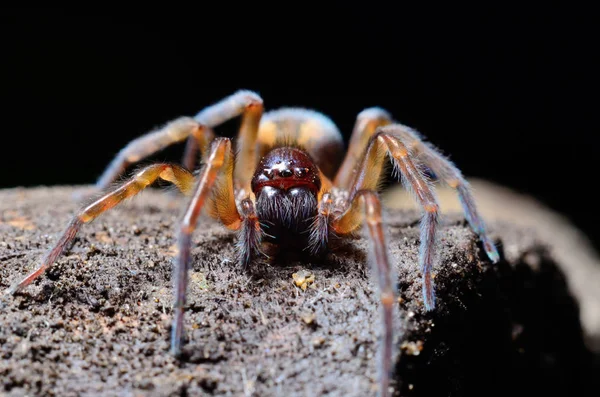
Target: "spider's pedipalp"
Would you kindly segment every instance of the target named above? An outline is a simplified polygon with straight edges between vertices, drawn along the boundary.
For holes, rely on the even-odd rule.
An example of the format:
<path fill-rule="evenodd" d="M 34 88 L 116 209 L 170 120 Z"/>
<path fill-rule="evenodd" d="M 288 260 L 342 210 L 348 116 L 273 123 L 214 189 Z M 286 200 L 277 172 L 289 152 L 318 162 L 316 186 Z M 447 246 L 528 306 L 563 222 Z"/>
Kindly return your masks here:
<path fill-rule="evenodd" d="M 382 340 L 380 352 L 379 383 L 379 396 L 389 396 L 389 381 L 393 366 L 393 333 L 394 329 L 393 318 L 393 310 L 397 292 L 395 285 L 396 276 L 390 262 L 385 235 L 383 228 L 381 203 L 376 193 L 371 190 L 360 190 L 355 195 L 345 213 L 333 221 L 332 228 L 342 234 L 346 234 L 354 230 L 356 224 L 363 224 L 367 232 L 372 257 L 371 264 L 376 276 L 381 302 L 383 326 L 382 331 Z"/>
<path fill-rule="evenodd" d="M 418 132 L 405 125 L 395 124 L 386 128 L 388 131 L 395 136 L 399 137 L 402 141 L 422 164 L 433 172 L 438 179 L 446 184 L 457 192 L 465 217 L 473 231 L 476 233 L 482 242 L 485 251 L 490 260 L 494 263 L 499 262 L 499 254 L 493 242 L 487 234 L 485 224 L 477 209 L 476 203 L 472 193 L 470 185 L 456 166 L 436 148 L 430 143 L 423 140 Z"/>
<path fill-rule="evenodd" d="M 309 236 L 307 249 L 314 255 L 316 255 L 322 252 L 326 249 L 331 231 L 329 226 L 333 208 L 333 201 L 329 192 L 323 194 L 320 201 L 319 201 L 317 213 L 314 218 L 309 230 L 310 235 Z"/>
<path fill-rule="evenodd" d="M 262 238 L 264 233 L 259 221 L 253 202 L 248 197 L 241 202 L 243 222 L 239 231 L 237 243 L 238 253 L 238 260 L 242 265 L 242 269 L 247 269 L 254 254 L 259 253 L 264 254 L 261 249 Z"/>
<path fill-rule="evenodd" d="M 177 186 L 184 193 L 189 194 L 193 188 L 194 178 L 188 171 L 177 165 L 164 163 L 147 166 L 138 172 L 127 181 L 83 208 L 70 222 L 58 241 L 42 260 L 38 268 L 5 293 L 12 294 L 24 288 L 44 273 L 55 262 L 57 258 L 65 252 L 83 224 L 89 223 L 106 211 L 116 206 L 128 198 L 134 196 L 149 186 L 159 178 L 170 182 Z"/>

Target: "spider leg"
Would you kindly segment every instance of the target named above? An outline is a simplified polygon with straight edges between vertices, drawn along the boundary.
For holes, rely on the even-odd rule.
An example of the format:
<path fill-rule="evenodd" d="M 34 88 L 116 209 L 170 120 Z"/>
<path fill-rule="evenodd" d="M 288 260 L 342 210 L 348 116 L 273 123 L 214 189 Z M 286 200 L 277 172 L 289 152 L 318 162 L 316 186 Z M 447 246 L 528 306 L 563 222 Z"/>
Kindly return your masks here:
<path fill-rule="evenodd" d="M 195 169 L 196 165 L 196 160 L 204 154 L 212 141 L 215 137 L 215 132 L 210 128 L 206 127 L 198 134 L 193 134 L 188 137 L 182 160 L 182 165 L 190 171 Z"/>
<path fill-rule="evenodd" d="M 185 117 L 181 117 L 170 122 L 158 129 L 135 139 L 123 148 L 111 162 L 97 181 L 95 188 L 98 191 L 105 191 L 115 181 L 128 166 L 141 160 L 163 149 L 172 144 L 182 141 L 190 136 L 194 136 L 199 140 L 204 139 L 206 128 L 191 118 Z"/>
<path fill-rule="evenodd" d="M 232 95 L 202 110 L 194 116 L 194 119 L 201 124 L 211 128 L 215 127 L 235 117 L 242 116 L 241 124 L 238 133 L 236 141 L 237 165 L 234 174 L 234 182 L 236 187 L 249 189 L 250 185 L 250 181 L 257 161 L 256 142 L 260 120 L 264 110 L 263 101 L 257 94 L 251 91 L 241 90 Z M 197 140 L 190 136 L 187 143 L 186 151 L 193 151 Z"/>
<path fill-rule="evenodd" d="M 37 269 L 6 291 L 6 295 L 12 294 L 24 288 L 44 273 L 55 262 L 57 258 L 65 252 L 83 224 L 89 223 L 106 211 L 114 207 L 126 199 L 135 195 L 153 183 L 159 178 L 170 182 L 177 186 L 184 194 L 190 194 L 194 184 L 194 176 L 180 166 L 169 164 L 155 164 L 143 168 L 127 181 L 83 208 L 70 222 L 58 241 L 50 251 L 45 255 Z"/>
<path fill-rule="evenodd" d="M 195 228 L 203 206 L 212 189 L 220 170 L 225 162 L 227 156 L 231 149 L 230 142 L 228 139 L 219 138 L 213 141 L 213 145 L 205 166 L 202 171 L 200 179 L 194 191 L 192 199 L 188 205 L 179 229 L 178 244 L 178 254 L 176 259 L 175 276 L 175 286 L 174 317 L 172 330 L 171 347 L 172 352 L 176 355 L 181 354 L 181 344 L 183 336 L 183 312 L 186 301 L 191 244 L 191 237 Z"/>
<path fill-rule="evenodd" d="M 358 114 L 351 136 L 348 149 L 344 159 L 334 179 L 334 185 L 342 189 L 346 189 L 350 188 L 357 169 L 364 154 L 370 138 L 374 134 L 378 127 L 391 124 L 391 116 L 385 110 L 375 107 L 366 109 Z"/>
<path fill-rule="evenodd" d="M 382 213 L 380 201 L 375 192 L 370 190 L 361 190 L 355 194 L 346 212 L 332 222 L 332 228 L 341 234 L 348 234 L 356 228 L 356 224 L 364 224 L 368 232 L 375 273 L 377 277 L 382 307 L 383 326 L 379 373 L 380 379 L 380 396 L 389 396 L 388 386 L 393 365 L 392 359 L 393 347 L 393 310 L 396 294 L 394 272 L 389 259 L 384 231 L 382 225 Z"/>
<path fill-rule="evenodd" d="M 499 262 L 499 255 L 497 249 L 492 241 L 487 234 L 485 224 L 478 212 L 474 197 L 473 197 L 470 185 L 461 172 L 452 162 L 438 151 L 432 144 L 424 141 L 418 132 L 406 126 L 398 124 L 394 124 L 388 128 L 394 135 L 399 137 L 402 141 L 423 165 L 431 170 L 436 176 L 440 180 L 456 191 L 462 206 L 465 217 L 473 231 L 479 236 L 488 257 L 494 263 Z"/>
<path fill-rule="evenodd" d="M 235 204 L 233 184 L 234 158 L 230 138 L 216 138 L 213 142 L 205 165 L 200 173 L 200 177 L 179 227 L 178 238 L 178 254 L 174 273 L 175 289 L 174 314 L 171 339 L 171 351 L 178 357 L 181 353 L 181 348 L 183 340 L 183 325 L 191 247 L 191 237 L 197 226 L 198 220 L 202 210 L 205 206 L 209 206 L 209 214 L 221 220 L 224 225 L 232 230 L 239 230 L 239 237 L 240 257 L 245 267 L 248 263 L 252 253 L 259 247 L 261 235 L 259 222 L 252 201 L 248 198 L 242 200 L 241 205 L 242 213 L 240 214 Z"/>
<path fill-rule="evenodd" d="M 143 159 L 173 144 L 189 139 L 188 146 L 185 152 L 194 154 L 199 148 L 203 154 L 214 136 L 211 129 L 243 113 L 248 114 L 243 125 L 250 125 L 243 131 L 248 131 L 258 114 L 258 119 L 262 113 L 262 99 L 256 94 L 250 91 L 241 90 L 205 109 L 192 118 L 188 117 L 181 117 L 170 122 L 158 129 L 133 140 L 122 149 L 107 167 L 96 183 L 96 189 L 104 190 L 130 165 Z M 252 131 L 240 135 L 240 139 L 244 145 L 247 140 L 247 136 L 252 135 Z M 183 162 L 188 166 L 193 166 L 193 161 L 184 156 Z M 258 128 L 258 121 L 256 121 L 256 128 Z"/>
<path fill-rule="evenodd" d="M 496 247 L 487 234 L 485 224 L 479 213 L 469 184 L 457 167 L 436 148 L 430 143 L 425 141 L 417 131 L 394 121 L 389 113 L 380 108 L 369 108 L 359 113 L 352 135 L 346 157 L 335 178 L 335 185 L 344 189 L 349 188 L 354 177 L 359 163 L 371 137 L 379 127 L 393 124 L 393 134 L 401 139 L 420 164 L 432 171 L 438 179 L 454 189 L 457 193 L 462 206 L 465 217 L 473 231 L 478 235 L 489 258 L 494 263 L 499 262 L 499 255 Z"/>
<path fill-rule="evenodd" d="M 423 291 L 424 303 L 427 310 L 434 310 L 435 303 L 433 283 L 431 272 L 435 258 L 439 210 L 439 205 L 435 196 L 433 188 L 419 167 L 414 163 L 413 158 L 409 151 L 399 138 L 393 135 L 393 128 L 389 126 L 379 127 L 377 132 L 371 137 L 349 194 L 351 200 L 359 191 L 366 190 L 376 191 L 383 175 L 383 169 L 387 155 L 391 157 L 394 170 L 401 176 L 404 186 L 413 192 L 423 211 L 421 223 L 420 246 L 419 261 L 423 279 Z M 360 216 L 356 214 L 341 218 L 338 227 L 344 230 L 352 230 L 360 226 Z"/>

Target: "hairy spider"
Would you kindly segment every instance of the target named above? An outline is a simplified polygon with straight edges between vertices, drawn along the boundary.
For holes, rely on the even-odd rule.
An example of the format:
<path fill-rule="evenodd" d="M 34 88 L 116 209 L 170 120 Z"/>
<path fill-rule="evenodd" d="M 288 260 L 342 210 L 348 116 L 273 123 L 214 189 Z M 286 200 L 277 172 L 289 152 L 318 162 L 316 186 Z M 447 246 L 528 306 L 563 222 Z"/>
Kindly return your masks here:
<path fill-rule="evenodd" d="M 174 315 L 171 339 L 172 353 L 179 355 L 181 351 L 192 234 L 203 209 L 227 228 L 238 233 L 239 260 L 245 269 L 261 249 L 262 243 L 308 250 L 315 255 L 327 250 L 330 237 L 349 235 L 364 225 L 370 244 L 372 268 L 378 281 L 383 323 L 379 373 L 379 393 L 386 396 L 392 368 L 393 338 L 392 311 L 394 306 L 396 281 L 386 245 L 379 191 L 389 157 L 395 173 L 413 193 L 422 209 L 419 262 L 422 273 L 423 300 L 427 311 L 435 307 L 434 289 L 431 271 L 435 263 L 439 207 L 426 171 L 456 190 L 471 228 L 478 235 L 489 258 L 495 263 L 499 258 L 496 248 L 486 234 L 484 223 L 478 213 L 468 183 L 456 167 L 413 129 L 395 122 L 387 112 L 379 108 L 369 108 L 358 114 L 345 157 L 342 136 L 334 123 L 320 112 L 299 108 L 284 108 L 264 113 L 263 100 L 254 92 L 241 90 L 201 111 L 194 117 L 181 117 L 129 143 L 108 166 L 96 185 L 101 195 L 75 215 L 58 241 L 43 258 L 37 269 L 6 291 L 12 294 L 24 288 L 41 275 L 65 252 L 82 226 L 160 179 L 171 182 L 190 198 L 178 228 L 178 252 L 174 274 Z M 128 166 L 170 145 L 186 140 L 187 144 L 182 166 L 164 163 L 144 167 L 123 183 L 113 184 Z M 215 137 L 213 128 L 239 115 L 242 119 L 234 150 L 230 138 Z M 196 157 L 201 157 L 202 166 L 197 173 L 193 173 Z"/>

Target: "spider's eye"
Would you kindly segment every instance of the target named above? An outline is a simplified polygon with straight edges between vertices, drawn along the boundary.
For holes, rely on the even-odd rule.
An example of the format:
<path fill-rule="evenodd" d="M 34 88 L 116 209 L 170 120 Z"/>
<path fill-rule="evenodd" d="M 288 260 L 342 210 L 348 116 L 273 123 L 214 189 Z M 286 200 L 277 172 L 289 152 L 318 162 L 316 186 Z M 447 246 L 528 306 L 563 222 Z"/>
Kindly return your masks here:
<path fill-rule="evenodd" d="M 264 169 L 263 172 L 263 176 L 264 174 L 267 178 L 272 179 L 273 175 L 273 173 L 272 169 Z"/>
<path fill-rule="evenodd" d="M 291 177 L 293 174 L 294 173 L 290 170 L 288 169 L 284 169 L 280 171 L 280 177 L 287 178 L 287 177 Z"/>
<path fill-rule="evenodd" d="M 296 175 L 298 178 L 302 178 L 306 176 L 308 174 L 309 170 L 308 168 L 296 168 L 295 171 Z"/>

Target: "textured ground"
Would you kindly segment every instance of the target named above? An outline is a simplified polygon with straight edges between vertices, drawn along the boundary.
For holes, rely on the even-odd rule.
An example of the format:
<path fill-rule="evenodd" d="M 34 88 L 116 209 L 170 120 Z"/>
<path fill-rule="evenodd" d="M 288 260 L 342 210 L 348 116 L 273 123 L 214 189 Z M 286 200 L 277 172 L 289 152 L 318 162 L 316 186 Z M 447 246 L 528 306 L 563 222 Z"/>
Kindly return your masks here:
<path fill-rule="evenodd" d="M 242 273 L 234 262 L 234 236 L 212 222 L 203 222 L 193 238 L 193 265 L 186 320 L 188 357 L 179 363 L 168 352 L 172 297 L 171 274 L 174 245 L 173 229 L 180 213 L 181 199 L 149 190 L 83 228 L 71 249 L 44 277 L 14 298 L 5 299 L 0 310 L 0 395 L 114 396 L 228 395 L 239 396 L 374 396 L 379 313 L 365 253 L 365 241 L 359 237 L 339 246 L 319 264 L 289 258 L 284 264 L 256 264 L 249 273 Z M 591 395 L 594 357 L 583 342 L 577 303 L 568 291 L 560 266 L 530 230 L 496 222 L 489 227 L 504 253 L 501 264 L 492 267 L 460 215 L 446 215 L 442 226 L 441 256 L 436 276 L 439 306 L 435 313 L 425 314 L 421 304 L 420 275 L 416 265 L 418 250 L 418 213 L 395 209 L 387 219 L 391 253 L 396 261 L 401 295 L 397 312 L 399 357 L 395 386 L 402 395 L 578 395 Z M 0 192 L 0 288 L 4 289 L 27 272 L 61 232 L 77 207 L 70 188 L 9 189 Z M 306 270 L 315 277 L 305 290 L 295 286 L 293 275 Z"/>

